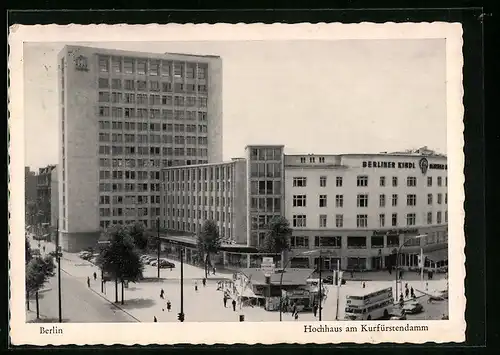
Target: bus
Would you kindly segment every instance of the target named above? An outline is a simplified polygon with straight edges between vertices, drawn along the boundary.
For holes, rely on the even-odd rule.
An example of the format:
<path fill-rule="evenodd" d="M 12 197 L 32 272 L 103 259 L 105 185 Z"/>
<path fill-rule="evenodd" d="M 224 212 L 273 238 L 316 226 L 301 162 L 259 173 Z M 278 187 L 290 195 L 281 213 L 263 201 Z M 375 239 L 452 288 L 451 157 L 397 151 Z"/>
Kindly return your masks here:
<path fill-rule="evenodd" d="M 394 301 L 392 287 L 370 292 L 365 289 L 360 289 L 346 296 L 346 303 L 344 320 L 372 320 L 389 317 L 394 307 Z"/>

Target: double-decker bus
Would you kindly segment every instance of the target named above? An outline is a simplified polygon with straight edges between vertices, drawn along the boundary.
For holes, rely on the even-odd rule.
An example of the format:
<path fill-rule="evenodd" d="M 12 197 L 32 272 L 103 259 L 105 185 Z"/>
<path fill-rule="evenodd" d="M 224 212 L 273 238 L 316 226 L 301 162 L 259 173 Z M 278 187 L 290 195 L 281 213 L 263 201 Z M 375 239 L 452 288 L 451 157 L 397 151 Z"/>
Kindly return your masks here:
<path fill-rule="evenodd" d="M 344 320 L 372 320 L 389 317 L 394 306 L 394 301 L 392 287 L 370 292 L 365 289 L 360 289 L 352 292 L 346 296 L 346 303 Z"/>

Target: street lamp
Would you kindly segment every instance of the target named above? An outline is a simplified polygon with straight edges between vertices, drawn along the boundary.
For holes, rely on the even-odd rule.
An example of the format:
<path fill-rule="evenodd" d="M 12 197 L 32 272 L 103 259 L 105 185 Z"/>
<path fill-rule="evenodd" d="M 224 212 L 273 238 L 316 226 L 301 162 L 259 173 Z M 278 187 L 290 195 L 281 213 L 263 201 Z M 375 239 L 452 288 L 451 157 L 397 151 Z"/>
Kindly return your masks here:
<path fill-rule="evenodd" d="M 423 234 L 421 235 L 413 236 L 405 241 L 404 241 L 402 245 L 400 245 L 397 251 L 396 258 L 396 283 L 395 287 L 396 299 L 397 301 L 399 298 L 398 290 L 399 274 L 399 256 L 401 251 L 403 247 L 407 245 L 407 243 L 416 239 L 420 239 L 427 236 L 427 234 Z"/>
<path fill-rule="evenodd" d="M 320 252 L 319 253 L 319 291 L 319 319 L 321 322 L 321 315 L 322 315 L 321 311 L 322 307 L 321 305 L 322 287 L 321 271 L 322 257 L 321 250 L 317 249 L 313 250 L 307 251 L 297 253 L 288 258 L 284 264 L 282 270 L 281 268 L 280 283 L 280 291 L 282 294 L 282 289 L 283 275 L 285 271 L 286 268 L 293 258 L 303 255 L 307 255 Z M 282 321 L 282 304 L 283 298 L 281 294 L 280 299 L 280 321 Z"/>

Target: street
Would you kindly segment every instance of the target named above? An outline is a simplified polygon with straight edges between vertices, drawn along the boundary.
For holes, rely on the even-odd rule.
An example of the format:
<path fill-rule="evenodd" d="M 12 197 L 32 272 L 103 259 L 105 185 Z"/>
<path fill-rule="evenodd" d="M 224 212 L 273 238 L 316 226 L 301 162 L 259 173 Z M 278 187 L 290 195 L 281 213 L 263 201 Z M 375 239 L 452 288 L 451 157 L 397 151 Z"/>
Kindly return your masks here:
<path fill-rule="evenodd" d="M 64 318 L 72 322 L 133 322 L 137 320 L 141 322 L 153 322 L 154 318 L 159 322 L 177 322 L 177 315 L 180 311 L 180 261 L 172 260 L 176 267 L 172 269 L 161 269 L 161 279 L 157 279 L 157 268 L 149 265 L 144 266 L 144 280 L 136 283 L 130 283 L 128 288 L 124 289 L 124 304 L 113 305 L 115 298 L 115 282 L 106 282 L 102 293 L 101 288 L 100 269 L 88 261 L 83 260 L 76 254 L 64 252 L 62 260 L 63 310 Z M 217 273 L 209 276 L 205 288 L 202 284 L 204 269 L 184 263 L 184 310 L 186 322 L 238 322 L 240 315 L 244 315 L 246 321 L 279 321 L 279 311 L 269 312 L 260 307 L 240 307 L 239 303 L 234 312 L 230 300 L 226 309 L 223 304 L 223 293 L 217 290 L 217 282 L 223 278 L 230 279 L 231 275 Z M 326 285 L 328 293 L 323 306 L 322 321 L 343 320 L 346 298 L 350 291 L 361 288 L 364 282 L 367 292 L 393 286 L 396 282 L 382 279 L 386 274 L 381 273 L 371 275 L 376 281 L 349 281 L 339 289 L 331 285 Z M 424 308 L 424 312 L 414 315 L 409 315 L 407 319 L 441 319 L 443 314 L 448 315 L 448 301 L 443 301 L 427 304 L 427 298 L 418 290 L 425 290 L 426 285 L 417 279 L 404 281 L 413 288 Z M 40 300 L 40 308 L 42 315 L 57 319 L 57 281 L 54 277 L 47 286 L 52 289 L 46 292 Z M 429 291 L 445 289 L 446 279 L 427 280 Z M 299 321 L 318 321 L 311 312 L 299 313 Z M 283 313 L 282 321 L 294 321 L 293 317 L 288 313 Z M 54 244 L 41 242 L 46 246 L 46 253 L 54 250 Z M 167 301 L 171 302 L 171 310 L 169 313 L 166 306 Z M 91 291 L 87 286 L 87 277 L 90 277 Z M 337 314 L 337 291 L 339 295 L 338 316 Z M 161 289 L 165 291 L 164 298 L 160 298 Z M 121 285 L 119 285 L 119 300 L 121 300 Z M 95 271 L 97 279 L 92 279 Z M 34 301 L 30 309 L 34 310 Z M 196 284 L 199 290 L 194 290 Z"/>
<path fill-rule="evenodd" d="M 62 290 L 62 306 L 63 322 L 135 322 L 135 320 L 112 304 L 87 288 L 87 286 L 63 271 L 61 272 Z M 45 286 L 46 291 L 39 294 L 40 313 L 42 322 L 58 322 L 58 287 L 57 276 L 51 278 Z M 35 312 L 36 308 L 34 297 L 30 301 L 30 310 Z M 32 313 L 29 318 L 35 318 Z"/>

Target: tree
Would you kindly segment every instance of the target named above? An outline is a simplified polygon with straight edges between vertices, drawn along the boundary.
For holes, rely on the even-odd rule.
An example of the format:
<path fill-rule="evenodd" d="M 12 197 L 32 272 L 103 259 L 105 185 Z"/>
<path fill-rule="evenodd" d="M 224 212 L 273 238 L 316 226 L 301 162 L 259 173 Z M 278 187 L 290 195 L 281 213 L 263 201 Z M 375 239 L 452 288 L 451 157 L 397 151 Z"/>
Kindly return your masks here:
<path fill-rule="evenodd" d="M 268 226 L 268 231 L 265 236 L 264 242 L 261 251 L 265 253 L 277 253 L 281 254 L 281 267 L 284 268 L 290 247 L 290 238 L 292 234 L 292 230 L 287 219 L 282 216 L 278 216 L 273 218 L 270 222 Z"/>
<path fill-rule="evenodd" d="M 27 296 L 29 300 L 29 295 L 35 294 L 36 304 L 36 310 L 37 318 L 39 318 L 39 291 L 48 280 L 50 277 L 54 276 L 55 272 L 54 271 L 55 267 L 53 258 L 50 256 L 40 257 L 42 256 L 38 256 L 34 258 L 31 258 L 26 267 L 26 279 L 25 277 Z"/>
<path fill-rule="evenodd" d="M 208 265 L 210 262 L 210 255 L 217 253 L 221 246 L 221 240 L 218 227 L 213 220 L 207 220 L 204 224 L 202 228 L 201 232 L 198 236 L 197 241 L 198 249 L 203 259 L 204 255 L 205 277 L 208 277 Z"/>
<path fill-rule="evenodd" d="M 115 302 L 118 302 L 118 282 L 120 281 L 122 285 L 122 298 L 121 303 L 124 304 L 124 290 L 123 285 L 125 281 L 134 282 L 142 278 L 143 270 L 143 265 L 140 260 L 140 257 L 135 246 L 133 238 L 130 235 L 128 229 L 121 226 L 115 226 L 109 229 L 108 234 L 110 243 L 102 250 L 97 260 L 97 264 L 105 273 L 109 273 L 115 281 Z"/>
<path fill-rule="evenodd" d="M 28 237 L 26 237 L 25 240 L 25 264 L 27 265 L 31 259 L 32 258 L 32 254 L 31 247 Z"/>
<path fill-rule="evenodd" d="M 144 225 L 141 223 L 137 223 L 137 222 L 128 227 L 128 231 L 133 240 L 134 245 L 138 248 L 138 249 L 143 250 L 148 246 L 148 236 L 146 235 Z"/>

